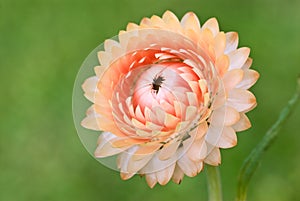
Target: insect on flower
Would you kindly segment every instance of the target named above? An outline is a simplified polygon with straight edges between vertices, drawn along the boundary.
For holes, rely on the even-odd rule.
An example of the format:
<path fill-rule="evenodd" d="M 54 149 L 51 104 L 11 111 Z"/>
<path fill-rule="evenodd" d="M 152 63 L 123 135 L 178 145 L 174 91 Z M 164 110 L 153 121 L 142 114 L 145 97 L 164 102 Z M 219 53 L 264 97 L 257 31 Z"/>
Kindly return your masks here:
<path fill-rule="evenodd" d="M 156 94 L 157 94 L 159 90 L 159 89 L 161 86 L 163 82 L 164 80 L 165 82 L 165 78 L 161 76 L 155 75 L 157 76 L 153 79 L 152 86 L 152 91 L 153 89 Z"/>

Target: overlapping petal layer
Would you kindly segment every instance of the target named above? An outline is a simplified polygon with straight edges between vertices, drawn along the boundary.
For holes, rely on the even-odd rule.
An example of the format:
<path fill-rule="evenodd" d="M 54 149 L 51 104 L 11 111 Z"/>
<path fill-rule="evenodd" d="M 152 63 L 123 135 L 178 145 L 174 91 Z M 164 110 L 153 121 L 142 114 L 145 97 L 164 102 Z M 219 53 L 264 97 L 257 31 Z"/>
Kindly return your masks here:
<path fill-rule="evenodd" d="M 94 68 L 96 76 L 87 79 L 82 85 L 86 98 L 94 104 L 87 110 L 87 117 L 82 121 L 82 125 L 89 129 L 104 131 L 99 135 L 98 145 L 95 151 L 95 157 L 100 158 L 117 155 L 117 164 L 123 179 L 128 179 L 137 174 L 144 175 L 149 186 L 152 187 L 157 183 L 164 185 L 171 179 L 176 183 L 180 183 L 184 175 L 192 177 L 198 174 L 202 170 L 204 163 L 215 165 L 220 164 L 221 160 L 219 148 L 229 148 L 235 146 L 237 142 L 236 132 L 248 129 L 251 125 L 249 120 L 245 114 L 256 106 L 255 96 L 248 90 L 257 80 L 259 75 L 256 71 L 248 69 L 253 61 L 249 58 L 250 49 L 245 47 L 238 48 L 238 36 L 236 32 L 221 33 L 216 18 L 210 19 L 201 26 L 199 21 L 194 13 L 187 13 L 180 22 L 172 12 L 166 11 L 162 18 L 155 16 L 143 19 L 139 25 L 129 23 L 126 30 L 119 33 L 118 40 L 106 40 L 104 44 L 104 51 L 99 51 L 98 56 L 100 65 Z"/>

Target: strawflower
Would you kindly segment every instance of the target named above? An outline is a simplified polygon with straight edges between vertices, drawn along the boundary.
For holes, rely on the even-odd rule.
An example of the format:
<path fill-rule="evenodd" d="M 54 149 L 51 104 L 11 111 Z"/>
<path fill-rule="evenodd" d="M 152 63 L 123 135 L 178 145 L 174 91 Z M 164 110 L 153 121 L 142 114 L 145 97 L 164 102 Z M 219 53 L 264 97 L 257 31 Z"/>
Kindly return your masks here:
<path fill-rule="evenodd" d="M 97 159 L 117 155 L 117 167 L 121 174 L 121 178 L 126 180 L 137 174 L 144 176 L 149 186 L 154 187 L 156 183 L 163 185 L 167 184 L 171 179 L 176 183 L 180 183 L 185 175 L 192 177 L 197 175 L 203 168 L 204 164 L 217 166 L 221 163 L 220 148 L 231 148 L 237 144 L 236 132 L 248 129 L 251 125 L 249 120 L 245 114 L 256 106 L 256 98 L 248 89 L 257 81 L 259 74 L 250 68 L 253 59 L 249 58 L 250 49 L 246 47 L 238 48 L 238 34 L 234 32 L 220 32 L 217 19 L 211 18 L 201 25 L 196 15 L 190 11 L 180 21 L 171 11 L 166 11 L 161 18 L 157 16 L 142 19 L 139 25 L 129 22 L 125 31 L 121 31 L 116 40 L 109 39 L 104 42 L 104 50 L 97 53 L 100 65 L 93 68 L 96 75 L 87 79 L 82 86 L 86 98 L 94 104 L 87 110 L 86 117 L 81 123 L 83 127 L 94 130 L 101 131 L 94 154 Z"/>

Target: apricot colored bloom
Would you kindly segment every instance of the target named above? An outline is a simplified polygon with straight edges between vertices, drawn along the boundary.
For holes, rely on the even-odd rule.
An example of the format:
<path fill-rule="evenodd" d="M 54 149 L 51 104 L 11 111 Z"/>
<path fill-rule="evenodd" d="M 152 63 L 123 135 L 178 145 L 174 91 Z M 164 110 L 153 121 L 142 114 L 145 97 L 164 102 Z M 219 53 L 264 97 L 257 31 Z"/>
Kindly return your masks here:
<path fill-rule="evenodd" d="M 259 74 L 255 71 L 249 69 L 253 60 L 249 58 L 250 49 L 246 47 L 238 48 L 238 34 L 234 32 L 225 33 L 220 31 L 217 20 L 212 17 L 201 26 L 197 16 L 191 12 L 187 13 L 180 21 L 172 12 L 166 11 L 161 18 L 157 16 L 143 19 L 139 25 L 129 23 L 126 30 L 119 33 L 118 40 L 106 40 L 104 44 L 104 51 L 98 52 L 99 65 L 94 68 L 96 75 L 87 79 L 82 86 L 86 96 L 93 104 L 87 111 L 87 116 L 81 123 L 86 128 L 101 131 L 96 149 L 94 153 L 95 157 L 100 158 L 117 155 L 116 163 L 123 179 L 128 179 L 137 174 L 144 175 L 148 184 L 151 188 L 157 183 L 164 185 L 172 179 L 176 183 L 180 183 L 185 175 L 192 177 L 198 174 L 202 170 L 204 163 L 217 166 L 221 161 L 219 148 L 230 148 L 237 144 L 236 132 L 248 129 L 251 125 L 245 113 L 256 107 L 256 98 L 248 89 L 257 81 Z"/>

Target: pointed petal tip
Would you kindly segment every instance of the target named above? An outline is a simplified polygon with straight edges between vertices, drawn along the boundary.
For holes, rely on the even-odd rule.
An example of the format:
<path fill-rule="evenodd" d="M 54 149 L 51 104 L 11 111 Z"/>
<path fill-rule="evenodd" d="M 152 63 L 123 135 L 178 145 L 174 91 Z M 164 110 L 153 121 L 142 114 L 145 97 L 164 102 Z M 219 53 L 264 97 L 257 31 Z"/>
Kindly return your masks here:
<path fill-rule="evenodd" d="M 165 15 L 165 17 L 168 16 L 173 16 L 174 17 L 175 16 L 177 18 L 175 14 L 171 11 L 170 10 L 166 10 L 163 14 L 162 16 L 164 17 Z"/>
<path fill-rule="evenodd" d="M 191 17 L 192 16 L 196 16 L 196 14 L 194 12 L 190 11 L 188 12 L 183 16 Z"/>
<path fill-rule="evenodd" d="M 260 73 L 254 70 L 253 69 L 253 73 L 256 81 L 257 80 L 260 78 Z"/>
<path fill-rule="evenodd" d="M 248 129 L 252 126 L 250 121 L 248 117 L 243 113 L 240 114 L 241 117 L 239 121 L 235 124 L 232 126 L 234 130 L 238 132 L 243 131 Z"/>
<path fill-rule="evenodd" d="M 224 53 L 227 54 L 237 49 L 239 40 L 238 33 L 236 32 L 228 32 L 224 35 L 226 35 L 226 47 Z"/>
<path fill-rule="evenodd" d="M 84 118 L 80 123 L 81 126 L 87 129 L 98 131 L 100 130 L 98 126 L 97 120 L 96 117 L 92 116 L 88 116 Z"/>
<path fill-rule="evenodd" d="M 151 174 L 146 174 L 145 178 L 146 176 L 146 181 L 148 185 L 151 189 L 153 189 L 157 183 L 157 179 L 155 175 L 155 173 L 149 173 Z"/>
<path fill-rule="evenodd" d="M 120 172 L 120 178 L 123 180 L 127 180 L 131 178 L 136 174 L 132 173 L 128 173 Z"/>
<path fill-rule="evenodd" d="M 213 34 L 213 36 L 216 36 L 219 31 L 219 25 L 217 19 L 215 17 L 211 17 L 213 18 L 208 19 L 204 24 L 202 28 L 202 29 L 206 29 L 206 28 L 210 30 Z"/>
<path fill-rule="evenodd" d="M 138 30 L 139 29 L 139 25 L 138 25 L 134 23 L 130 22 L 131 23 L 128 23 L 126 27 L 126 31 L 131 31 Z"/>
<path fill-rule="evenodd" d="M 195 13 L 190 11 L 191 12 L 187 12 L 182 18 L 181 21 L 182 25 L 190 28 L 194 28 L 194 29 L 198 27 L 200 28 L 200 24 L 199 19 Z M 197 27 L 192 27 L 195 26 Z"/>
<path fill-rule="evenodd" d="M 230 59 L 230 67 L 229 69 L 244 68 L 245 63 L 246 64 L 248 65 L 247 63 L 250 52 L 250 48 L 248 47 L 242 47 L 240 48 L 235 50 L 229 53 L 228 55 Z"/>

